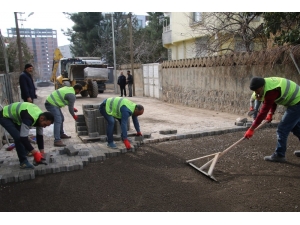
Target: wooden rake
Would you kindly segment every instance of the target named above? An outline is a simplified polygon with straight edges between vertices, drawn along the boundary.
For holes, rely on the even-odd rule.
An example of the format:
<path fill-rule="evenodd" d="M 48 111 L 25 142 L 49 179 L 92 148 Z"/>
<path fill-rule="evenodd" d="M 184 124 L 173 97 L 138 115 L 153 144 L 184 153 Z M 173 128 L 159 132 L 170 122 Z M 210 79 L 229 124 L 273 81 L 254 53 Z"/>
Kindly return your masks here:
<path fill-rule="evenodd" d="M 245 139 L 247 139 L 244 137 L 242 138 L 230 146 L 226 149 L 224 151 L 208 155 L 186 161 L 187 165 L 188 164 L 203 174 L 207 176 L 212 179 L 212 180 L 217 181 L 214 177 L 213 175 L 213 171 L 216 164 L 219 158 L 221 157 L 235 146 Z M 213 159 L 210 160 L 200 167 L 198 167 L 192 163 L 190 163 L 201 159 L 212 157 L 213 156 L 214 156 Z M 255 131 L 262 127 L 262 126 L 269 121 L 265 120 L 255 129 Z M 208 168 L 208 171 L 203 171 Z"/>

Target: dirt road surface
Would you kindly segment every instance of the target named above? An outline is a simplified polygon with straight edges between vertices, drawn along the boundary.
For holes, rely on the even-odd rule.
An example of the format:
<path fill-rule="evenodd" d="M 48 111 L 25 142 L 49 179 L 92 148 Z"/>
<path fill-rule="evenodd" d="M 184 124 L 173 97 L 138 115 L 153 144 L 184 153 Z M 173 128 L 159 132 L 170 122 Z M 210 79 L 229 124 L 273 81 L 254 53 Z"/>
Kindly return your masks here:
<path fill-rule="evenodd" d="M 187 164 L 186 161 L 192 159 L 223 151 L 245 135 L 242 131 L 198 138 L 186 139 L 158 143 L 146 144 L 133 153 L 128 153 L 100 162 L 91 163 L 82 170 L 40 176 L 33 180 L 15 183 L 5 184 L 0 185 L 0 212 L 27 212 L 31 211 L 44 212 L 300 212 L 300 201 L 298 195 L 300 191 L 300 159 L 293 155 L 293 151 L 299 148 L 299 140 L 291 134 L 288 141 L 287 163 L 271 163 L 263 160 L 264 156 L 272 154 L 276 145 L 276 128 L 259 129 L 250 140 L 244 140 L 221 158 L 217 163 L 213 173 L 217 182 L 210 179 Z M 130 100 L 144 105 L 145 113 L 139 118 L 142 132 L 151 132 L 154 136 L 162 129 L 176 128 L 179 133 L 186 131 L 209 129 L 215 129 L 219 127 L 232 127 L 236 118 L 242 116 L 218 112 L 167 104 L 151 98 L 134 97 Z M 77 108 L 81 110 L 80 104 L 99 104 L 105 97 L 116 96 L 111 91 L 99 95 L 97 99 L 84 98 L 78 97 L 76 103 Z M 284 219 L 285 223 L 289 218 L 277 216 L 282 214 L 268 215 L 268 222 L 276 223 Z M 38 89 L 39 99 L 49 93 L 53 87 Z M 200 166 L 204 164 L 205 160 L 198 160 L 196 164 Z"/>

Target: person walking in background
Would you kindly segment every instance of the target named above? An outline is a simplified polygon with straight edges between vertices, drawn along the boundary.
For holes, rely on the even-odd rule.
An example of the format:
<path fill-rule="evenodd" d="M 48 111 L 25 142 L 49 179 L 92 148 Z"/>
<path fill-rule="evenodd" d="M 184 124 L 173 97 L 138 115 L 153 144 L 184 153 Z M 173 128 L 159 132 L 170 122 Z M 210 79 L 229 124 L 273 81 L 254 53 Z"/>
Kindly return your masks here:
<path fill-rule="evenodd" d="M 54 116 L 49 112 L 43 112 L 37 105 L 27 102 L 16 102 L 9 105 L 3 107 L 3 108 L 0 112 L 0 124 L 13 138 L 20 164 L 20 169 L 29 169 L 34 167 L 28 160 L 26 156 L 28 151 L 32 154 L 36 163 L 39 163 L 42 159 L 42 155 L 44 152 L 43 127 L 44 128 L 51 125 L 54 121 Z M 30 143 L 28 137 L 30 130 L 31 126 L 36 127 L 36 133 L 37 143 L 39 151 L 34 149 Z"/>
<path fill-rule="evenodd" d="M 61 108 L 67 105 L 68 105 L 69 111 L 69 112 L 75 120 L 77 120 L 78 116 L 73 113 L 78 111 L 75 107 L 74 109 L 74 105 L 76 98 L 76 94 L 80 93 L 82 89 L 82 85 L 80 84 L 76 84 L 72 87 L 68 87 L 66 86 L 52 92 L 46 99 L 45 104 L 45 108 L 54 115 L 55 119 L 54 120 L 54 146 L 59 147 L 67 146 L 60 140 L 63 139 L 67 139 L 72 137 L 67 135 L 64 132 L 63 124 L 64 122 L 64 116 L 61 110 Z"/>
<path fill-rule="evenodd" d="M 245 133 L 244 137 L 249 139 L 253 136 L 254 130 L 264 119 L 271 123 L 272 117 L 278 105 L 282 105 L 286 107 L 286 110 L 278 126 L 277 131 L 277 145 L 274 153 L 270 156 L 265 156 L 263 160 L 274 162 L 285 162 L 286 160 L 285 155 L 287 147 L 287 141 L 289 133 L 292 132 L 300 141 L 300 87 L 294 82 L 285 78 L 277 77 L 271 77 L 265 78 L 257 77 L 253 77 L 250 82 L 250 90 L 254 91 L 256 95 L 263 103 L 262 107 L 252 125 Z M 299 157 L 300 155 L 300 151 L 295 151 L 294 154 Z"/>
<path fill-rule="evenodd" d="M 133 81 L 133 77 L 130 73 L 130 71 L 127 71 L 127 83 L 128 87 L 129 97 L 132 97 L 132 91 Z"/>
<path fill-rule="evenodd" d="M 254 122 L 255 118 L 256 119 L 259 109 L 261 105 L 261 101 L 257 98 L 255 93 L 254 91 L 250 98 L 250 109 L 248 113 L 249 116 L 252 116 Z"/>
<path fill-rule="evenodd" d="M 128 151 L 131 147 L 129 140 L 127 138 L 127 127 L 128 119 L 131 115 L 132 120 L 138 136 L 142 136 L 140 129 L 139 122 L 137 117 L 144 113 L 144 106 L 136 104 L 129 100 L 125 98 L 117 97 L 112 98 L 108 98 L 103 101 L 99 107 L 100 112 L 104 117 L 107 122 L 107 139 L 108 143 L 107 146 L 111 148 L 118 148 L 113 141 L 113 134 L 115 119 L 119 121 L 121 128 L 121 137 Z"/>
<path fill-rule="evenodd" d="M 24 102 L 28 102 L 32 103 L 35 101 L 33 100 L 37 98 L 36 92 L 36 88 L 32 77 L 33 67 L 31 64 L 26 64 L 24 70 L 19 77 L 19 81 L 21 93 L 21 98 L 22 98 Z"/>
<path fill-rule="evenodd" d="M 126 85 L 126 78 L 124 74 L 123 73 L 122 71 L 120 75 L 118 78 L 117 84 L 121 87 L 120 88 L 121 96 L 119 97 L 123 97 L 123 91 L 126 98 L 127 95 L 126 94 L 126 87 L 125 89 Z"/>

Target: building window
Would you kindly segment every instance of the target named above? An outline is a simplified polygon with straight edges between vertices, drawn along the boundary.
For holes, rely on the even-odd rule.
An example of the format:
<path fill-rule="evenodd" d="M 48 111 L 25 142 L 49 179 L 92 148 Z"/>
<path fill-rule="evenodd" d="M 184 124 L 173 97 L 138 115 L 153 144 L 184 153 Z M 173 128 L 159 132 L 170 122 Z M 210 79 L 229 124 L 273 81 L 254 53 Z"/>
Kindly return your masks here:
<path fill-rule="evenodd" d="M 193 23 L 197 23 L 202 21 L 202 13 L 200 12 L 192 12 L 192 21 Z"/>
<path fill-rule="evenodd" d="M 195 47 L 196 51 L 196 57 L 206 57 L 208 54 L 208 38 L 206 37 L 200 37 L 202 38 L 197 38 L 195 42 L 196 48 Z"/>

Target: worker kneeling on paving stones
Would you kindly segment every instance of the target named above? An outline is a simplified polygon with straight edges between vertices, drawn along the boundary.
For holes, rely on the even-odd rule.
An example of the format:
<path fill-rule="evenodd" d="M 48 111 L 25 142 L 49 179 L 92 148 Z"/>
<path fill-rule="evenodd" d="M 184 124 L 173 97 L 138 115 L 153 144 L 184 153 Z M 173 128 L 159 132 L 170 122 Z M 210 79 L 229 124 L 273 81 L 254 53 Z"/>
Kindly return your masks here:
<path fill-rule="evenodd" d="M 111 97 L 113 98 L 108 98 L 103 101 L 100 105 L 99 109 L 101 114 L 103 115 L 107 122 L 107 139 L 108 143 L 107 146 L 111 148 L 118 148 L 113 141 L 113 134 L 115 119 L 116 119 L 120 122 L 121 130 L 121 136 L 124 143 L 127 149 L 130 149 L 131 147 L 130 143 L 127 138 L 127 128 L 128 118 L 131 116 L 135 128 L 137 132 L 137 136 L 142 136 L 137 116 L 138 117 L 144 113 L 144 106 L 136 104 L 129 100 L 125 98 L 119 97 Z"/>
<path fill-rule="evenodd" d="M 245 133 L 244 137 L 249 139 L 253 136 L 254 130 L 264 119 L 271 123 L 272 117 L 278 105 L 282 105 L 286 107 L 286 110 L 278 126 L 277 131 L 277 146 L 274 153 L 270 156 L 265 156 L 264 160 L 268 161 L 277 162 L 286 162 L 285 156 L 287 145 L 287 139 L 290 132 L 291 132 L 300 139 L 300 87 L 294 82 L 285 78 L 277 77 L 271 77 L 265 78 L 257 77 L 253 77 L 250 82 L 250 89 L 255 92 L 257 96 L 263 103 L 262 107 L 252 125 Z M 300 151 L 295 151 L 294 154 L 300 158 Z"/>
<path fill-rule="evenodd" d="M 67 146 L 60 140 L 63 139 L 71 138 L 71 136 L 65 135 L 63 125 L 64 121 L 64 116 L 61 110 L 61 108 L 67 105 L 68 105 L 69 112 L 76 121 L 78 117 L 75 113 L 73 113 L 78 111 L 75 107 L 74 109 L 74 105 L 76 98 L 76 94 L 80 93 L 82 89 L 82 85 L 80 84 L 76 84 L 72 87 L 68 87 L 66 86 L 52 92 L 46 99 L 45 104 L 45 108 L 54 115 L 54 146 L 59 147 Z"/>
<path fill-rule="evenodd" d="M 26 155 L 27 155 L 27 150 L 32 153 L 33 156 L 36 163 L 38 163 L 43 159 L 42 155 L 44 152 L 43 127 L 44 128 L 51 125 L 54 121 L 54 116 L 49 112 L 44 112 L 36 105 L 32 103 L 26 102 L 16 102 L 4 107 L 0 112 L 0 123 L 12 137 L 14 140 L 15 145 L 20 164 L 21 169 L 35 168 L 32 164 L 28 162 Z M 28 137 L 31 127 L 36 127 L 36 135 L 37 143 L 39 151 L 34 149 L 30 143 Z"/>

